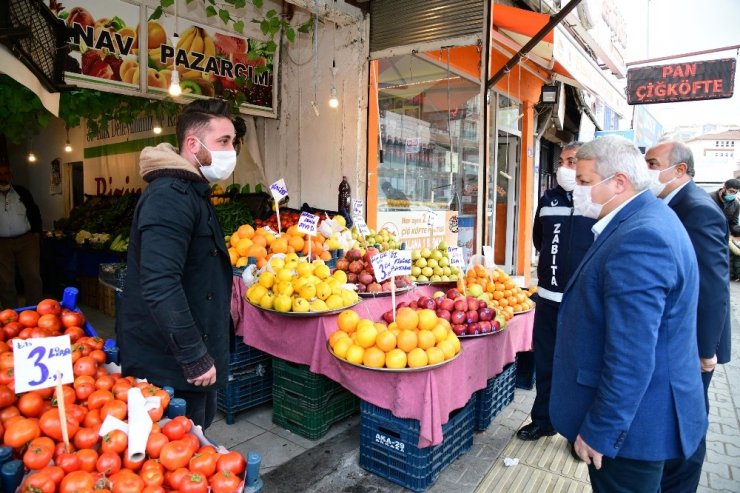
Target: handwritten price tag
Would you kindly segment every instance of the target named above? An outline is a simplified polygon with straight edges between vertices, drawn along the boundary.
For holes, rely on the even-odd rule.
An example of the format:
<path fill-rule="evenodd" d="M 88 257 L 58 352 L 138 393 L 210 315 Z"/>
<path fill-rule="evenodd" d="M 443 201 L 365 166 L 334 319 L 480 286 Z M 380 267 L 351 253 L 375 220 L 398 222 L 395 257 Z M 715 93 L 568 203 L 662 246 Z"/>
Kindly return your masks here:
<path fill-rule="evenodd" d="M 466 269 L 465 268 L 465 264 L 463 256 L 462 247 L 454 247 L 450 246 L 448 249 L 448 255 L 450 262 L 450 266 L 457 267 L 462 270 Z"/>
<path fill-rule="evenodd" d="M 270 185 L 270 191 L 277 203 L 288 194 L 287 186 L 282 178 Z"/>
<path fill-rule="evenodd" d="M 493 247 L 491 246 L 483 246 L 483 251 L 486 267 L 491 268 L 495 266 L 494 257 Z"/>
<path fill-rule="evenodd" d="M 278 236 L 278 233 L 273 230 L 267 225 L 263 226 L 263 229 L 274 236 Z"/>
<path fill-rule="evenodd" d="M 388 252 L 392 260 L 392 276 L 400 276 L 411 275 L 412 263 L 411 254 L 411 250 L 390 250 Z"/>
<path fill-rule="evenodd" d="M 435 223 L 436 218 L 436 214 L 433 211 L 429 210 L 426 215 L 426 223 L 428 227 L 433 227 Z"/>
<path fill-rule="evenodd" d="M 393 267 L 392 260 L 388 252 L 384 252 L 374 255 L 371 259 L 371 264 L 373 268 L 375 277 L 378 282 L 383 282 L 391 276 Z"/>
<path fill-rule="evenodd" d="M 363 212 L 363 201 L 359 199 L 353 199 L 352 202 L 352 215 L 362 216 Z"/>
<path fill-rule="evenodd" d="M 297 227 L 298 231 L 313 236 L 316 234 L 319 217 L 311 213 L 307 212 L 302 212 L 300 216 L 299 221 Z"/>
<path fill-rule="evenodd" d="M 15 391 L 19 393 L 37 389 L 41 389 L 55 386 L 57 382 L 57 372 L 61 375 L 61 384 L 72 383 L 74 380 L 70 342 L 70 338 L 67 334 L 59 337 L 35 338 L 25 340 L 13 339 L 13 347 L 15 386 Z"/>
<path fill-rule="evenodd" d="M 354 223 L 358 229 L 359 233 L 363 236 L 366 236 L 370 234 L 370 231 L 367 225 L 361 217 L 354 217 L 353 220 Z"/>

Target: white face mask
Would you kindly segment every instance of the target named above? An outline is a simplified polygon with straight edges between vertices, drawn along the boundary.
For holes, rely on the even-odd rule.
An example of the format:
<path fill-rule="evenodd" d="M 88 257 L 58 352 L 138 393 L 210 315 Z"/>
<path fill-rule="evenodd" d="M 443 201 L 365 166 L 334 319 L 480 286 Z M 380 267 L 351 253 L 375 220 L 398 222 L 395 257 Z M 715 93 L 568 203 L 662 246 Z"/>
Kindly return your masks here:
<path fill-rule="evenodd" d="M 196 138 L 201 145 L 211 154 L 211 163 L 208 167 L 202 165 L 195 154 L 194 155 L 200 167 L 200 171 L 209 182 L 216 182 L 221 181 L 229 177 L 234 171 L 236 164 L 236 150 L 224 151 L 212 151 L 206 146 L 200 140 Z"/>
<path fill-rule="evenodd" d="M 615 195 L 603 204 L 598 204 L 593 202 L 591 194 L 593 188 L 611 179 L 614 175 L 609 177 L 592 186 L 576 185 L 573 191 L 573 199 L 575 211 L 585 217 L 594 219 L 598 219 L 604 206 L 610 202 L 617 195 Z"/>
<path fill-rule="evenodd" d="M 678 165 L 674 165 L 669 167 L 664 170 L 648 170 L 651 177 L 650 189 L 653 194 L 657 197 L 659 197 L 666 187 L 669 184 L 679 177 L 675 176 L 669 181 L 664 183 L 660 181 L 660 177 L 661 173 L 675 167 Z"/>
<path fill-rule="evenodd" d="M 566 191 L 573 191 L 576 185 L 576 173 L 575 169 L 567 168 L 562 166 L 557 169 L 556 176 L 556 180 L 559 185 Z"/>
<path fill-rule="evenodd" d="M 0 185 L 0 192 L 7 192 L 10 190 L 11 186 L 10 184 L 5 184 L 7 185 Z"/>

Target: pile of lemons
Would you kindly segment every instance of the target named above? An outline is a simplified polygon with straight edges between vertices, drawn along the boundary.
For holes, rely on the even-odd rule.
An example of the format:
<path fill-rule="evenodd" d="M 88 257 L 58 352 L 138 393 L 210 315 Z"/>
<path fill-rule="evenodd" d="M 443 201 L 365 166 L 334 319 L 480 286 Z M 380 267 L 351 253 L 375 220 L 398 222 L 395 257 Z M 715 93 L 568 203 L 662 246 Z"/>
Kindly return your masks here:
<path fill-rule="evenodd" d="M 247 290 L 246 297 L 250 303 L 263 309 L 281 312 L 323 312 L 336 310 L 356 304 L 360 300 L 356 292 L 342 286 L 348 282 L 345 272 L 339 271 L 332 274 L 330 268 L 322 261 L 309 262 L 293 253 L 289 253 L 283 258 L 274 257 L 269 260 L 270 268 L 259 275 L 256 283 Z"/>
<path fill-rule="evenodd" d="M 396 312 L 396 321 L 388 325 L 362 318 L 354 310 L 345 310 L 337 318 L 337 329 L 329 338 L 329 345 L 333 353 L 338 357 L 356 365 L 363 365 L 370 368 L 407 369 L 415 369 L 437 364 L 453 358 L 461 351 L 461 343 L 446 320 L 438 317 L 434 311 L 429 309 L 415 310 L 404 306 Z"/>

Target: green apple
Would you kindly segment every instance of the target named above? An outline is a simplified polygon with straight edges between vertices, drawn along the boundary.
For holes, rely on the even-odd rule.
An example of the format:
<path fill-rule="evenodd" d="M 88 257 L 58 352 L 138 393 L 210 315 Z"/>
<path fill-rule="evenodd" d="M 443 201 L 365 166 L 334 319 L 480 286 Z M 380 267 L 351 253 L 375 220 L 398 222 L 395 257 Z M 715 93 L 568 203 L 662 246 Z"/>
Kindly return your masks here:
<path fill-rule="evenodd" d="M 459 268 L 454 266 L 452 267 L 450 267 L 452 276 L 453 275 L 455 275 L 459 274 Z"/>
<path fill-rule="evenodd" d="M 442 257 L 442 258 L 438 260 L 438 262 L 441 267 L 445 267 L 449 266 L 449 259 L 446 257 Z"/>
<path fill-rule="evenodd" d="M 434 272 L 432 268 L 427 266 L 427 267 L 422 268 L 422 275 L 426 277 L 432 276 Z"/>
<path fill-rule="evenodd" d="M 441 276 L 437 275 L 433 275 L 430 277 L 430 281 L 433 282 L 440 282 L 441 280 Z"/>
<path fill-rule="evenodd" d="M 438 244 L 437 249 L 445 252 L 445 256 L 447 251 L 448 246 L 446 242 L 445 241 L 442 241 Z"/>
<path fill-rule="evenodd" d="M 420 276 L 418 276 L 416 280 L 418 281 L 416 282 L 428 282 L 429 280 L 430 279 L 426 276 L 422 275 Z"/>
<path fill-rule="evenodd" d="M 418 266 L 414 265 L 411 269 L 411 275 L 414 276 L 419 276 L 421 273 L 422 269 Z"/>
<path fill-rule="evenodd" d="M 444 275 L 448 276 L 452 274 L 451 269 L 451 268 L 447 266 L 443 266 L 445 267 L 442 267 L 443 271 L 443 275 Z"/>
<path fill-rule="evenodd" d="M 478 284 L 471 284 L 468 288 L 468 293 L 472 296 L 477 297 L 483 294 L 483 287 Z"/>
<path fill-rule="evenodd" d="M 436 291 L 433 295 L 433 299 L 435 299 L 441 297 L 445 297 L 445 293 L 441 291 Z"/>
<path fill-rule="evenodd" d="M 443 282 L 447 282 L 450 281 L 450 277 L 447 275 L 443 275 L 442 274 L 441 279 Z"/>
<path fill-rule="evenodd" d="M 413 261 L 415 261 L 421 258 L 421 254 L 419 250 L 412 250 L 411 255 L 412 262 Z"/>
<path fill-rule="evenodd" d="M 428 259 L 431 255 L 432 251 L 428 248 L 423 248 L 421 251 L 421 255 L 423 258 Z"/>
<path fill-rule="evenodd" d="M 436 249 L 432 251 L 431 259 L 432 258 L 438 261 L 443 258 L 443 255 L 441 251 Z"/>
<path fill-rule="evenodd" d="M 433 267 L 434 274 L 440 276 L 444 274 L 444 270 L 442 267 L 436 266 L 438 267 Z"/>
<path fill-rule="evenodd" d="M 456 281 L 458 280 L 458 276 L 455 274 L 453 274 L 449 276 L 449 280 L 452 281 Z"/>
<path fill-rule="evenodd" d="M 420 268 L 424 268 L 427 267 L 427 261 L 426 259 L 422 257 L 423 258 L 419 258 L 415 263 L 416 266 Z"/>
<path fill-rule="evenodd" d="M 431 267 L 432 268 L 438 267 L 438 261 L 433 258 L 429 258 L 427 261 L 427 266 Z"/>

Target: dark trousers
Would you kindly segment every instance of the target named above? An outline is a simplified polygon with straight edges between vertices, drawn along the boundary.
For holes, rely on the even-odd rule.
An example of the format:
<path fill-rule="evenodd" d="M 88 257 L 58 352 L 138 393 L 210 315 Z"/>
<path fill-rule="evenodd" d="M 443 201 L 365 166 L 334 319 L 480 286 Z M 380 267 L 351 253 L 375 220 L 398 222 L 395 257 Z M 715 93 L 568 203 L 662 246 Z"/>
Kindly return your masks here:
<path fill-rule="evenodd" d="M 594 493 L 661 493 L 661 477 L 665 461 L 644 461 L 616 457 L 612 459 L 605 456 L 602 459 L 602 467 L 598 471 L 592 464 L 588 466 L 591 485 Z"/>
<path fill-rule="evenodd" d="M 661 489 L 662 493 L 693 493 L 697 491 L 701 477 L 701 471 L 706 452 L 706 434 L 702 439 L 696 451 L 687 459 L 677 459 L 666 461 L 661 481 Z M 714 371 L 710 372 L 704 372 L 701 374 L 704 387 L 706 409 L 709 413 L 708 390 Z"/>
<path fill-rule="evenodd" d="M 556 331 L 559 304 L 547 302 L 540 299 L 537 303 L 534 319 L 533 337 L 536 380 L 536 395 L 531 412 L 532 422 L 549 431 L 552 427 L 549 410 Z"/>
<path fill-rule="evenodd" d="M 175 391 L 175 396 L 186 400 L 186 416 L 192 420 L 196 425 L 200 425 L 203 430 L 207 429 L 214 420 L 217 408 L 217 390 L 215 389 L 203 392 L 185 391 Z"/>
<path fill-rule="evenodd" d="M 20 273 L 23 283 L 25 298 L 24 306 L 37 305 L 42 298 L 42 282 L 40 272 L 40 242 L 38 233 L 28 233 L 14 238 L 0 238 L 0 307 L 5 309 L 18 307 L 16 284 L 16 266 Z"/>

